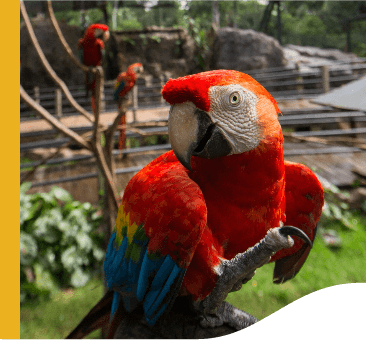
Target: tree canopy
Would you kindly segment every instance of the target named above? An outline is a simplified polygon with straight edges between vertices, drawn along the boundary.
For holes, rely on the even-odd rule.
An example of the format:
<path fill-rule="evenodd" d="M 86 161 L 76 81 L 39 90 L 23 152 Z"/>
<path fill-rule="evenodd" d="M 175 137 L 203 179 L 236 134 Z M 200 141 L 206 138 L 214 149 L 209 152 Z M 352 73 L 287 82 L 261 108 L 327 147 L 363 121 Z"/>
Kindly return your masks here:
<path fill-rule="evenodd" d="M 366 43 L 366 1 L 280 1 L 281 17 L 281 30 L 282 44 L 295 44 L 325 48 L 336 48 L 347 51 L 349 49 L 360 56 L 365 57 Z M 75 2 L 53 1 L 57 18 L 73 25 L 78 25 L 82 28 L 94 22 L 104 22 L 103 10 L 107 12 L 108 24 L 112 30 L 121 30 L 142 29 L 153 25 L 165 27 L 176 27 L 181 26 L 202 37 L 210 30 L 213 19 L 213 1 L 157 1 L 119 1 L 85 1 L 84 9 L 79 9 L 80 5 L 74 6 Z M 218 1 L 219 14 L 220 18 L 219 27 L 229 26 L 238 28 L 259 30 L 261 22 L 267 3 L 256 1 Z M 266 34 L 277 37 L 277 9 L 272 9 Z M 27 1 L 27 6 L 33 14 L 38 11 L 42 10 L 41 1 Z M 349 36 L 349 46 L 347 42 L 347 36 Z"/>

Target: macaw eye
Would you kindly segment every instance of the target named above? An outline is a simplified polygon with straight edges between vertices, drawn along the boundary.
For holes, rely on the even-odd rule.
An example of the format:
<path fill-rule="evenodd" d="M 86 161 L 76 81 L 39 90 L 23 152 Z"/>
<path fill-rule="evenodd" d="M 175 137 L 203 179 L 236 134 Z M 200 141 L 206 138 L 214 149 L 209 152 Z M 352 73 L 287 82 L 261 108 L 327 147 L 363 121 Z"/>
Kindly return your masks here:
<path fill-rule="evenodd" d="M 239 93 L 238 92 L 234 92 L 230 94 L 229 99 L 231 105 L 238 105 L 240 102 L 241 98 Z"/>

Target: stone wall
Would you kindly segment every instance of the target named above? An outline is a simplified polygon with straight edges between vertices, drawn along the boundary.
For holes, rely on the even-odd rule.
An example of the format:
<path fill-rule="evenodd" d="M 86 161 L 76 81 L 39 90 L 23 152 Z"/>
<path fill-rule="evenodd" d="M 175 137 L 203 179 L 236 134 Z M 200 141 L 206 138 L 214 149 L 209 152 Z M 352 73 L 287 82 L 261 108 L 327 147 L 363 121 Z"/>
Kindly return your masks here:
<path fill-rule="evenodd" d="M 131 63 L 139 62 L 143 64 L 145 71 L 155 77 L 159 77 L 162 73 L 166 72 L 170 73 L 173 77 L 177 77 L 185 75 L 191 72 L 196 66 L 194 58 L 195 54 L 195 45 L 193 40 L 186 30 L 181 28 L 161 28 L 153 26 L 144 30 L 117 32 L 112 32 L 111 36 L 111 40 L 109 44 L 112 55 L 114 55 L 114 68 L 121 70 L 125 70 Z"/>
<path fill-rule="evenodd" d="M 145 70 L 143 75 L 157 77 L 166 72 L 168 76 L 177 77 L 192 73 L 196 66 L 195 59 L 195 43 L 185 29 L 151 27 L 143 30 L 127 31 L 122 32 L 112 31 L 110 40 L 106 44 L 106 58 L 104 64 L 106 79 L 114 79 L 132 63 L 141 62 Z M 32 21 L 32 26 L 41 47 L 48 61 L 57 74 L 68 86 L 84 84 L 84 75 L 71 60 L 61 45 L 49 19 L 38 18 Z M 54 86 L 54 82 L 48 75 L 43 66 L 29 37 L 26 27 L 22 25 L 20 31 L 20 42 L 21 68 L 20 83 L 26 88 L 37 86 L 43 87 Z M 59 26 L 74 54 L 77 55 L 77 46 L 78 40 L 82 35 L 81 29 L 76 26 L 69 26 L 59 21 Z"/>

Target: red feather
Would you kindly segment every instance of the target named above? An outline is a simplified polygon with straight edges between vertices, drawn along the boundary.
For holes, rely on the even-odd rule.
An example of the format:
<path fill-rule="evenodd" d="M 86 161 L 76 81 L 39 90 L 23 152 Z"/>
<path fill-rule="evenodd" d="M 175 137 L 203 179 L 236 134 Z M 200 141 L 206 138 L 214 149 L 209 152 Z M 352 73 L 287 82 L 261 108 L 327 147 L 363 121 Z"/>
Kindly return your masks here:
<path fill-rule="evenodd" d="M 116 80 L 117 85 L 118 84 L 123 81 L 125 85 L 122 91 L 119 92 L 119 97 L 123 97 L 127 95 L 128 92 L 132 89 L 136 82 L 137 78 L 134 68 L 141 67 L 142 67 L 142 63 L 134 63 L 128 67 L 126 72 L 123 72 L 119 74 Z M 125 145 L 126 138 L 125 133 L 125 128 L 120 129 L 118 148 L 120 150 L 124 149 Z M 123 115 L 120 120 L 119 125 L 125 125 L 126 123 L 126 119 L 125 115 Z"/>

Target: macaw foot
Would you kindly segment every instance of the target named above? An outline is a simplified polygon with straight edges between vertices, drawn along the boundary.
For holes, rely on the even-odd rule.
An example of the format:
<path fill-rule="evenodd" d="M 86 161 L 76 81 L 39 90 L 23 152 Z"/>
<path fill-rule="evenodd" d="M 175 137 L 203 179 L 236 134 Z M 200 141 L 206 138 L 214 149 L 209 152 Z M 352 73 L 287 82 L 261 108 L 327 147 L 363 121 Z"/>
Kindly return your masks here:
<path fill-rule="evenodd" d="M 292 235 L 299 236 L 312 247 L 312 243 L 304 232 L 297 228 L 289 226 L 281 226 L 281 227 L 270 229 L 262 240 L 253 247 L 249 248 L 246 252 L 240 253 L 230 260 L 222 260 L 219 266 L 217 267 L 218 277 L 216 285 L 213 290 L 204 300 L 195 303 L 195 307 L 207 318 L 214 314 L 219 310 L 229 308 L 222 304 L 229 293 L 240 289 L 242 285 L 248 281 L 254 276 L 256 269 L 269 262 L 272 256 L 280 249 L 292 247 L 294 243 L 293 239 L 288 235 Z M 222 317 L 224 323 L 227 317 Z"/>
<path fill-rule="evenodd" d="M 257 322 L 257 319 L 251 315 L 233 306 L 227 302 L 223 301 L 214 314 L 209 314 L 202 316 L 202 320 L 200 322 L 201 326 L 205 328 L 221 326 L 225 323 L 237 330 L 243 329 Z"/>

